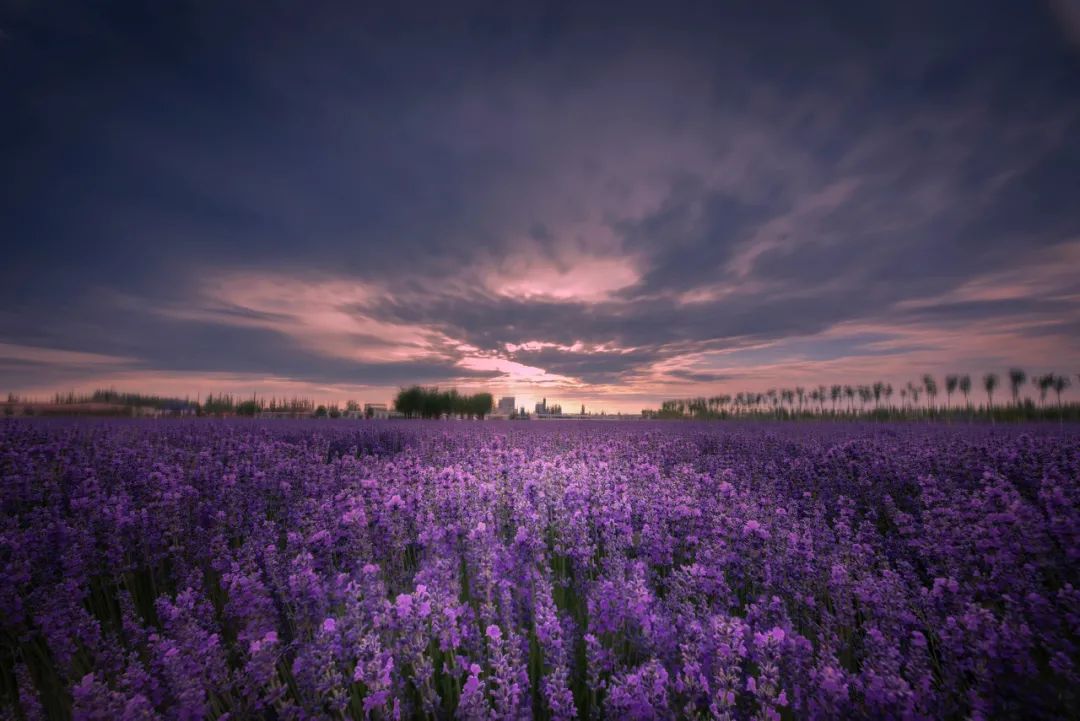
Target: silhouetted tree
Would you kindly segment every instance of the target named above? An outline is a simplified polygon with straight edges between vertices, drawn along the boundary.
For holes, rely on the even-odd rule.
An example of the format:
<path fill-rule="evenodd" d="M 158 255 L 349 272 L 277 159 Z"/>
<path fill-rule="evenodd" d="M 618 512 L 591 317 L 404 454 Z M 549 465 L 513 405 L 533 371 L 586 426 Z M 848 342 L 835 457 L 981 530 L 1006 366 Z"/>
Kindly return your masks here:
<path fill-rule="evenodd" d="M 992 413 L 993 403 L 993 393 L 998 384 L 998 376 L 993 373 L 989 373 L 983 376 L 983 383 L 988 399 L 988 408 Z"/>
<path fill-rule="evenodd" d="M 1039 390 L 1040 398 L 1040 404 L 1045 407 L 1046 396 L 1053 387 L 1055 378 L 1054 374 L 1048 373 L 1033 379 L 1033 382 Z"/>
<path fill-rule="evenodd" d="M 947 397 L 947 408 L 951 409 L 951 396 L 953 392 L 955 392 L 959 384 L 960 377 L 955 374 L 946 375 L 945 381 L 945 385 Z"/>
<path fill-rule="evenodd" d="M 481 420 L 490 413 L 494 406 L 494 402 L 492 394 L 485 392 L 471 396 L 471 404 L 472 412 Z"/>
<path fill-rule="evenodd" d="M 934 399 L 936 398 L 937 390 L 937 386 L 936 381 L 933 376 L 929 374 L 925 374 L 923 377 L 923 386 L 927 395 L 927 400 L 928 410 L 931 410 L 934 406 Z"/>
<path fill-rule="evenodd" d="M 240 416 L 254 417 L 256 415 L 261 411 L 261 406 L 255 399 L 244 401 L 237 405 L 236 410 L 236 414 Z"/>
<path fill-rule="evenodd" d="M 1062 408 L 1061 395 L 1066 388 L 1070 386 L 1070 381 L 1068 377 L 1059 375 L 1053 377 L 1052 387 L 1056 394 L 1059 410 Z"/>
<path fill-rule="evenodd" d="M 862 412 L 866 412 L 866 407 L 873 396 L 873 392 L 871 386 L 860 385 L 857 390 L 861 405 Z"/>
<path fill-rule="evenodd" d="M 794 391 L 790 389 L 783 389 L 780 391 L 781 399 L 788 407 L 789 412 L 794 403 L 795 395 Z"/>
<path fill-rule="evenodd" d="M 973 386 L 972 377 L 967 374 L 945 374 L 944 387 L 947 397 L 945 410 L 939 409 L 935 402 L 939 388 L 934 374 L 923 374 L 919 382 L 908 381 L 905 387 L 899 389 L 900 405 L 892 406 L 893 386 L 880 381 L 867 385 L 839 385 L 810 387 L 771 388 L 761 392 L 740 392 L 734 395 L 716 395 L 664 401 L 659 414 L 665 417 L 689 415 L 694 418 L 710 418 L 725 417 L 726 407 L 730 402 L 732 415 L 769 414 L 781 418 L 801 419 L 807 413 L 827 413 L 826 403 L 831 399 L 833 416 L 838 413 L 838 403 L 847 398 L 848 406 L 845 412 L 853 417 L 880 411 L 884 397 L 889 417 L 896 413 L 903 417 L 939 417 L 952 418 L 952 394 L 958 390 L 963 394 L 964 404 L 969 414 L 984 414 L 982 408 L 973 409 L 970 396 Z M 1019 412 L 1000 410 L 1000 415 L 1009 418 L 1049 418 L 1047 395 L 1054 390 L 1062 421 L 1068 415 L 1061 396 L 1071 384 L 1070 377 L 1049 373 L 1032 377 L 1031 384 L 1039 389 L 1039 410 L 1031 400 L 1019 400 L 1019 386 L 1028 379 L 1024 371 L 1014 368 L 1007 374 L 1013 389 L 1013 402 Z M 999 385 L 999 374 L 988 373 L 982 376 L 982 383 L 987 395 L 985 414 L 994 423 L 999 414 L 994 405 L 994 395 Z M 923 409 L 919 403 L 921 393 L 926 393 L 927 405 Z"/>
<path fill-rule="evenodd" d="M 421 407 L 421 399 L 424 391 L 418 386 L 410 386 L 412 387 L 400 389 L 394 401 L 394 406 L 397 411 L 405 415 L 406 418 L 412 418 L 419 415 Z"/>
<path fill-rule="evenodd" d="M 462 417 L 477 417 L 482 418 L 491 412 L 494 404 L 492 395 L 488 393 L 479 393 L 471 396 L 459 394 L 456 390 L 440 391 L 437 387 L 427 388 L 413 386 L 399 390 L 394 402 L 394 408 L 408 418 L 419 417 L 427 419 L 435 419 L 455 415 Z"/>
<path fill-rule="evenodd" d="M 1019 406 L 1019 390 L 1027 378 L 1026 372 L 1018 368 L 1011 368 L 1008 372 L 1010 382 L 1014 405 Z"/>

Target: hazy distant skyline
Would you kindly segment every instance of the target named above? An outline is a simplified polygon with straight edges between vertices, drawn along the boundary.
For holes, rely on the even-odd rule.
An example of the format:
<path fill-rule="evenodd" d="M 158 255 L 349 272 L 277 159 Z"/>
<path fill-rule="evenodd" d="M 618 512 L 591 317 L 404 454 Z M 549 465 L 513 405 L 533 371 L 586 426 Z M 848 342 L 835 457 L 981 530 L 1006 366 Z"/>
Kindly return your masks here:
<path fill-rule="evenodd" d="M 180 395 L 223 391 L 385 402 L 399 385 L 418 383 L 512 395 L 527 409 L 544 396 L 567 407 L 635 411 L 665 399 L 785 386 L 915 380 L 925 373 L 969 372 L 975 377 L 1012 366 L 1069 374 L 1080 372 L 1080 32 L 1071 2 L 757 2 L 410 4 L 404 9 L 356 3 L 8 3 L 0 11 L 0 136 L 3 261 L 0 265 L 0 392 L 38 394 L 105 387 Z"/>

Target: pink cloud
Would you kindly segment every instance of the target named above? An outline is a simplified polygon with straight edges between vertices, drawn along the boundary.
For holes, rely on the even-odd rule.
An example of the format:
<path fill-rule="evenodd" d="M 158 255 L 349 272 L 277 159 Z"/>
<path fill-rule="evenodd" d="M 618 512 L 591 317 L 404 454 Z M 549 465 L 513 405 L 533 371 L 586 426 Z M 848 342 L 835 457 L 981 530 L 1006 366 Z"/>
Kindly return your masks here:
<path fill-rule="evenodd" d="M 128 357 L 21 345 L 5 343 L 0 343 L 0 360 L 8 360 L 23 361 L 51 365 L 84 367 L 107 366 L 124 366 L 134 363 L 135 359 Z"/>
<path fill-rule="evenodd" d="M 641 278 L 640 273 L 627 258 L 577 258 L 565 263 L 546 262 L 533 259 L 508 261 L 487 277 L 486 281 L 489 288 L 498 295 L 524 299 L 547 299 L 559 301 L 595 302 L 609 299 L 612 293 L 635 284 Z"/>
<path fill-rule="evenodd" d="M 437 330 L 418 324 L 392 323 L 376 319 L 363 309 L 391 291 L 375 283 L 337 277 L 236 272 L 220 274 L 202 282 L 197 291 L 199 297 L 193 302 L 161 308 L 160 312 L 169 317 L 272 330 L 294 339 L 314 352 L 360 362 L 388 362 L 447 357 L 447 349 L 456 344 Z"/>
<path fill-rule="evenodd" d="M 540 368 L 530 366 L 507 359 L 493 356 L 468 356 L 458 361 L 458 366 L 469 370 L 482 371 L 494 371 L 502 374 L 502 378 L 497 378 L 496 382 L 507 386 L 534 385 L 574 386 L 578 384 L 569 377 L 550 373 Z"/>

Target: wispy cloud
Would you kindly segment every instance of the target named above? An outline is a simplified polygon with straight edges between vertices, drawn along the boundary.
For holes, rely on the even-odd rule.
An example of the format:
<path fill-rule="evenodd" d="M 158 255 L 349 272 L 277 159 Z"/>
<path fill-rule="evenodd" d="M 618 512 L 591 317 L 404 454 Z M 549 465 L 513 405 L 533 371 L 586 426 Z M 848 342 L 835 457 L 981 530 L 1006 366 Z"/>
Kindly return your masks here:
<path fill-rule="evenodd" d="M 387 291 L 377 285 L 357 279 L 326 278 L 310 274 L 259 273 L 237 272 L 216 275 L 199 283 L 193 296 L 180 303 L 159 308 L 158 312 L 170 318 L 269 330 L 290 338 L 317 353 L 361 362 L 389 362 L 446 357 L 446 348 L 452 342 L 434 330 L 417 325 L 384 322 L 364 314 L 364 308 Z"/>
<path fill-rule="evenodd" d="M 76 367 L 125 366 L 135 363 L 135 359 L 126 357 L 51 348 L 45 348 L 4 343 L 0 343 L 0 360 L 27 363 Z"/>

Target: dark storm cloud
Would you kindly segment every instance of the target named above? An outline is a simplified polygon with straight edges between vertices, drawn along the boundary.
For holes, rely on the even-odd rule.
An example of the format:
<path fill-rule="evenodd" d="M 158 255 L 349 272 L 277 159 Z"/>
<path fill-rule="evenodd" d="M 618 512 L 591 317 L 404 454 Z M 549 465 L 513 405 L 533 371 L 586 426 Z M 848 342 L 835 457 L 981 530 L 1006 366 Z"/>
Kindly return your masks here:
<path fill-rule="evenodd" d="M 663 207 L 657 212 L 637 221 L 623 224 L 619 229 L 625 238 L 628 249 L 643 251 L 650 258 L 650 267 L 639 284 L 623 292 L 626 297 L 693 287 L 716 280 L 729 260 L 738 241 L 745 241 L 756 227 L 770 218 L 779 209 L 745 203 L 734 197 L 702 188 L 699 182 L 684 179 L 675 184 Z"/>
<path fill-rule="evenodd" d="M 1080 214 L 1073 208 L 1080 171 L 1080 60 L 1056 14 L 1039 3 L 781 3 L 543 3 L 280 6 L 171 2 L 155 5 L 16 4 L 0 15 L 2 78 L 0 213 L 8 240 L 0 268 L 0 344 L 123 356 L 127 368 L 168 372 L 264 375 L 321 383 L 395 384 L 493 376 L 474 359 L 502 358 L 585 384 L 646 386 L 651 377 L 722 384 L 729 372 L 700 366 L 702 354 L 730 350 L 727 363 L 749 344 L 770 344 L 772 357 L 824 360 L 931 348 L 911 339 L 878 349 L 823 336 L 846 324 L 873 326 L 889 340 L 914 324 L 953 328 L 992 321 L 1025 324 L 1067 354 L 1077 311 L 1075 288 L 1053 270 L 1076 259 Z M 35 373 L 26 360 L 8 359 L 0 381 L 18 388 L 77 378 L 72 366 Z M 288 301 L 272 302 L 252 278 L 282 289 Z M 1004 298 L 985 292 L 988 282 L 1013 288 Z"/>

